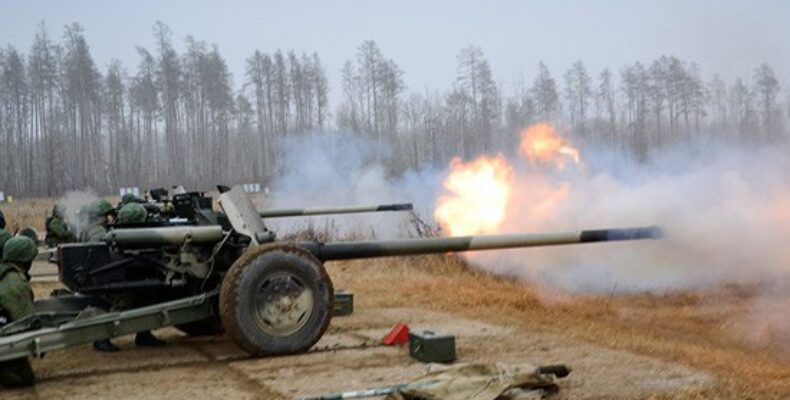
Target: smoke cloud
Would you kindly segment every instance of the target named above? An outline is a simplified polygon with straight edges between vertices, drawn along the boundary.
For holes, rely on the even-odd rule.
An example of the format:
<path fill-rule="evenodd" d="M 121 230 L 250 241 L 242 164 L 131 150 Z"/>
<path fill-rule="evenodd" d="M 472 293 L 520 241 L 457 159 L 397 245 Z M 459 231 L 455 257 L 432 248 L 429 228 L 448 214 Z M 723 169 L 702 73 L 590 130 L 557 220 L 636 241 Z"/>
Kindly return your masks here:
<path fill-rule="evenodd" d="M 391 176 L 382 162 L 375 161 L 382 154 L 385 162 L 389 152 L 386 147 L 377 145 L 374 141 L 350 134 L 328 134 L 315 133 L 285 138 L 278 144 L 283 156 L 282 173 L 271 182 L 271 195 L 266 206 L 276 208 L 293 208 L 329 206 L 386 204 L 412 202 L 418 215 L 429 218 L 432 213 L 434 200 L 441 186 L 442 171 L 426 171 L 410 172 L 400 176 Z M 363 235 L 380 238 L 391 238 L 414 234 L 406 212 L 386 212 L 317 217 L 279 218 L 265 221 L 279 233 L 289 233 L 305 228 L 309 225 L 338 237 Z"/>
<path fill-rule="evenodd" d="M 651 162 L 639 163 L 604 153 L 583 153 L 584 167 L 552 173 L 535 174 L 530 171 L 519 175 L 519 184 L 509 208 L 505 231 L 585 229 L 658 224 L 666 231 L 666 238 L 656 241 L 598 244 L 481 254 L 476 254 L 473 258 L 492 270 L 575 291 L 596 292 L 660 290 L 705 287 L 725 282 L 758 283 L 790 272 L 790 252 L 783 245 L 790 236 L 790 183 L 787 179 L 790 168 L 786 147 L 743 150 L 721 145 L 704 147 L 669 150 L 655 156 Z M 548 188 L 565 191 L 551 212 L 535 213 L 542 200 L 539 195 Z"/>
<path fill-rule="evenodd" d="M 80 233 L 86 229 L 90 223 L 88 215 L 82 215 L 79 213 L 80 207 L 91 203 L 99 197 L 96 194 L 92 189 L 89 188 L 81 191 L 69 191 L 57 201 L 66 207 L 66 217 L 69 225 L 76 237 L 80 237 Z"/>
<path fill-rule="evenodd" d="M 501 233 L 626 227 L 659 224 L 667 234 L 663 240 L 596 244 L 471 253 L 469 259 L 487 270 L 570 291 L 610 293 L 701 288 L 728 282 L 763 284 L 790 272 L 790 252 L 785 244 L 790 237 L 790 166 L 787 145 L 742 148 L 724 144 L 701 143 L 668 150 L 652 155 L 650 162 L 639 162 L 593 146 L 580 148 L 582 164 L 561 169 L 537 167 L 514 155 L 508 157 L 514 167 L 516 179 Z M 281 208 L 404 202 L 413 202 L 419 215 L 430 223 L 448 170 L 411 171 L 401 176 L 391 176 L 383 164 L 375 160 L 388 150 L 358 135 L 314 134 L 290 137 L 279 144 L 285 161 L 282 174 L 273 180 L 267 206 Z M 309 224 L 340 236 L 351 234 L 386 238 L 413 235 L 408 216 L 401 213 L 383 213 L 309 218 Z M 286 218 L 267 221 L 280 233 L 305 228 L 305 218 Z"/>
<path fill-rule="evenodd" d="M 790 331 L 790 322 L 786 315 L 787 296 L 775 296 L 787 292 L 790 270 L 790 162 L 787 144 L 759 147 L 741 147 L 724 144 L 699 143 L 655 153 L 648 162 L 632 160 L 608 149 L 581 146 L 581 164 L 560 169 L 532 166 L 517 155 L 506 156 L 515 170 L 514 186 L 507 210 L 507 218 L 498 233 L 589 229 L 660 225 L 667 235 L 661 240 L 606 243 L 470 253 L 465 255 L 472 263 L 488 271 L 526 280 L 544 287 L 575 292 L 615 294 L 709 288 L 731 283 L 757 291 L 740 315 L 728 322 L 730 331 L 755 344 L 780 342 Z M 290 139 L 281 144 L 286 162 L 283 174 L 272 182 L 271 207 L 291 207 L 403 202 L 414 202 L 419 214 L 431 224 L 435 204 L 443 194 L 442 183 L 450 170 L 413 171 L 401 176 L 391 176 L 384 165 L 375 161 L 379 153 L 388 154 L 372 142 L 353 135 L 340 136 L 315 134 Z M 408 217 L 399 213 L 312 218 L 312 227 L 324 227 L 336 237 L 351 234 L 380 237 L 401 237 L 412 234 Z M 281 219 L 268 221 L 278 230 L 292 231 L 305 228 L 304 219 Z"/>

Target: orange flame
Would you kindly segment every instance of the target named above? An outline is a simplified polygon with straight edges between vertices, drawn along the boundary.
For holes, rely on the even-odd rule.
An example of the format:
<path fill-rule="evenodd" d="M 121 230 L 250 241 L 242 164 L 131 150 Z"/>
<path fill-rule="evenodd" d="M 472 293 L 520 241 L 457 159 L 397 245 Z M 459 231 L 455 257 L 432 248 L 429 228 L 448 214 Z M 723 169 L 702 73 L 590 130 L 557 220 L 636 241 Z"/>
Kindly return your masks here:
<path fill-rule="evenodd" d="M 507 223 L 511 220 L 528 221 L 532 227 L 543 226 L 555 217 L 560 205 L 570 194 L 570 183 L 554 181 L 552 174 L 542 174 L 547 170 L 539 169 L 517 173 L 504 157 L 500 154 L 495 156 L 482 156 L 468 163 L 455 158 L 451 161 L 449 174 L 443 184 L 446 194 L 439 198 L 434 214 L 435 219 L 450 236 L 499 233 L 514 228 Z M 541 122 L 524 130 L 519 153 L 527 158 L 530 164 L 541 163 L 561 170 L 569 157 L 576 163 L 580 162 L 579 151 L 557 133 L 551 125 Z M 517 231 L 522 231 L 527 227 L 519 226 Z M 509 208 L 510 203 L 519 205 Z"/>
<path fill-rule="evenodd" d="M 514 175 L 513 170 L 502 155 L 492 157 L 482 156 L 473 161 L 465 163 L 458 158 L 452 160 L 450 166 L 450 173 L 444 182 L 444 187 L 450 193 L 439 198 L 434 216 L 444 230 L 453 236 L 496 232 L 506 217 L 506 210 L 509 198 L 514 182 Z"/>
<path fill-rule="evenodd" d="M 529 127 L 521 133 L 522 141 L 519 150 L 519 154 L 526 157 L 530 163 L 535 163 L 552 164 L 561 169 L 565 167 L 567 158 L 571 158 L 576 164 L 580 163 L 580 154 L 578 150 L 570 145 L 568 141 L 557 134 L 556 130 L 549 124 L 545 123 L 539 123 Z"/>

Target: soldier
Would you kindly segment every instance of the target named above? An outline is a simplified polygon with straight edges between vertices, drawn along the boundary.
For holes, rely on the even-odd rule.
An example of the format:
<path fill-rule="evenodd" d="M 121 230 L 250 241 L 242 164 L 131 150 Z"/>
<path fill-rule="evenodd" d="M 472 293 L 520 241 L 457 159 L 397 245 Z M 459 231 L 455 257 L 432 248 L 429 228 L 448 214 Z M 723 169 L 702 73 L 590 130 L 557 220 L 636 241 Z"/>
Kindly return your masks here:
<path fill-rule="evenodd" d="M 121 201 L 121 207 L 128 204 L 133 203 L 140 203 L 142 199 L 140 199 L 132 193 L 127 193 L 122 196 Z"/>
<path fill-rule="evenodd" d="M 123 206 L 118 213 L 117 225 L 142 224 L 146 222 L 147 216 L 147 212 L 141 204 L 133 202 Z M 110 311 L 113 312 L 133 308 L 140 302 L 132 292 L 119 292 L 119 293 L 105 296 L 110 303 Z M 146 346 L 155 347 L 164 345 L 165 342 L 157 338 L 149 331 L 145 331 L 136 333 L 135 342 L 136 346 Z M 106 352 L 114 352 L 120 349 L 108 339 L 94 342 L 94 348 L 99 351 Z"/>
<path fill-rule="evenodd" d="M 38 247 L 38 245 L 40 241 L 38 233 L 33 227 L 28 226 L 20 230 L 16 233 L 16 235 L 28 237 L 30 239 L 34 241 L 34 242 Z"/>
<path fill-rule="evenodd" d="M 91 203 L 88 209 L 88 212 L 90 220 L 87 228 L 81 235 L 81 242 L 92 242 L 101 241 L 104 236 L 107 232 L 107 226 L 113 223 L 117 212 L 107 200 L 100 198 Z"/>
<path fill-rule="evenodd" d="M 23 318 L 34 313 L 33 294 L 29 284 L 29 271 L 33 261 L 37 255 L 37 249 L 35 243 L 29 238 L 22 236 L 17 236 L 8 240 L 3 249 L 2 263 L 0 263 L 0 326 Z M 11 388 L 33 386 L 35 377 L 27 357 L 13 360 L 0 362 L 0 386 Z"/>
<path fill-rule="evenodd" d="M 49 247 L 56 247 L 60 244 L 74 242 L 75 240 L 75 236 L 70 230 L 66 221 L 66 209 L 64 205 L 58 203 L 54 205 L 51 216 L 46 221 L 46 229 L 45 244 Z"/>
<path fill-rule="evenodd" d="M 148 215 L 147 211 L 144 206 L 136 202 L 126 203 L 120 210 L 119 209 L 117 222 L 119 225 L 138 224 L 142 224 L 146 222 Z"/>
<path fill-rule="evenodd" d="M 0 210 L 0 230 L 4 230 L 6 225 L 6 221 L 5 220 L 4 215 L 2 212 L 2 210 Z"/>

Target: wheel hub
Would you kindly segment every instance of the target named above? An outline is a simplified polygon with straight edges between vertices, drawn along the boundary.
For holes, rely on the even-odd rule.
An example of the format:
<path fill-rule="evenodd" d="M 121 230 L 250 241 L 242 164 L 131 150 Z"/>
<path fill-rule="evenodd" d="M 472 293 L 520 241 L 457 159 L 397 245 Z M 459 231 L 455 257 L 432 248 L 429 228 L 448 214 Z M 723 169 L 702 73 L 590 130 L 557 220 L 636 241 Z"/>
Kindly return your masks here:
<path fill-rule="evenodd" d="M 293 334 L 305 325 L 313 310 L 313 292 L 296 277 L 290 274 L 284 273 L 268 277 L 259 287 L 255 310 L 255 317 L 256 323 L 265 333 L 276 336 L 287 336 Z"/>

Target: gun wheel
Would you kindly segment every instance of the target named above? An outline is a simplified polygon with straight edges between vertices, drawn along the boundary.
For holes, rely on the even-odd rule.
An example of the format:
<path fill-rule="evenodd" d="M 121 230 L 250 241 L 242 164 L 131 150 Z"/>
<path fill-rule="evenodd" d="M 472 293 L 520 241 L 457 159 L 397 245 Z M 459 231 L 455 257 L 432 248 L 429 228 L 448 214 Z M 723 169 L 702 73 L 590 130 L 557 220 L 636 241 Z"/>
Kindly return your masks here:
<path fill-rule="evenodd" d="M 300 353 L 306 351 L 318 341 L 328 327 L 332 314 L 334 293 L 331 282 L 321 262 L 304 250 L 288 245 L 265 245 L 248 251 L 231 266 L 222 283 L 220 295 L 220 317 L 228 335 L 243 349 L 254 355 L 274 355 Z"/>

